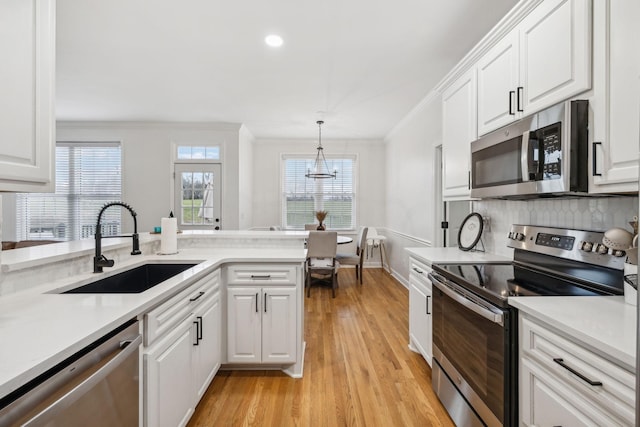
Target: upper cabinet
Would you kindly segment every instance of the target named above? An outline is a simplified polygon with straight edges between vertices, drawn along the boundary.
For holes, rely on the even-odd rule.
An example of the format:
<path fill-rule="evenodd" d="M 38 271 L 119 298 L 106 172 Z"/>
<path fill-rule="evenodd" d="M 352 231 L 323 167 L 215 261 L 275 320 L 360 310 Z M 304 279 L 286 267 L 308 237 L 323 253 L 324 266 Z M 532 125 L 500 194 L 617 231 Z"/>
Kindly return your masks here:
<path fill-rule="evenodd" d="M 637 53 L 637 44 L 640 39 L 640 3 L 636 0 L 603 0 L 594 3 L 594 85 L 593 96 L 590 100 L 593 115 L 590 136 L 592 140 L 592 149 L 590 153 L 591 180 L 589 188 L 590 193 L 638 192 L 638 141 L 640 133 L 640 57 Z"/>
<path fill-rule="evenodd" d="M 510 32 L 487 52 L 477 63 L 478 83 L 478 134 L 482 135 L 520 118 L 534 113 L 590 89 L 591 85 L 591 0 L 545 0 L 534 9 Z"/>
<path fill-rule="evenodd" d="M 0 5 L 0 53 L 4 62 L 0 70 L 0 162 L 0 191 L 33 192 L 54 191 L 54 175 L 55 119 L 54 115 L 55 63 L 55 0 L 3 0 Z"/>
<path fill-rule="evenodd" d="M 448 200 L 461 200 L 468 199 L 470 195 L 470 143 L 477 138 L 476 128 L 477 124 L 476 107 L 476 76 L 475 69 L 471 69 L 461 76 L 444 91 L 442 96 L 443 120 L 442 139 L 443 161 L 443 199 Z"/>

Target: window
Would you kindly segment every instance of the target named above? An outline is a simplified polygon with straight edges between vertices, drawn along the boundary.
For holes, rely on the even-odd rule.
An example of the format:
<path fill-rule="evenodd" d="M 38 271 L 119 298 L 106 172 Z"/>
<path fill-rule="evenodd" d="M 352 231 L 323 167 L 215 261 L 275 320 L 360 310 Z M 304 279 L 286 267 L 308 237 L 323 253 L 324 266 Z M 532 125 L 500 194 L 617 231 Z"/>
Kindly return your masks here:
<path fill-rule="evenodd" d="M 41 239 L 64 240 L 75 240 L 89 237 L 95 234 L 95 226 L 100 208 L 107 202 L 121 199 L 122 192 L 121 171 L 121 148 L 119 143 L 77 143 L 65 142 L 56 144 L 56 193 L 21 193 L 16 196 L 17 240 L 36 240 Z M 121 209 L 112 208 L 104 212 L 102 222 L 104 235 L 116 235 L 121 233 Z"/>
<path fill-rule="evenodd" d="M 177 160 L 220 160 L 220 146 L 188 146 L 179 145 L 177 148 Z"/>
<path fill-rule="evenodd" d="M 315 217 L 315 211 L 322 210 L 328 211 L 328 215 L 325 221 L 326 226 L 331 229 L 353 229 L 355 225 L 355 197 L 354 174 L 355 158 L 327 159 L 328 169 L 337 171 L 337 179 L 310 179 L 305 177 L 305 173 L 313 166 L 315 158 L 304 158 L 289 156 L 283 156 L 283 193 L 282 202 L 283 224 L 285 228 L 294 229 L 304 229 L 304 224 L 316 222 Z"/>

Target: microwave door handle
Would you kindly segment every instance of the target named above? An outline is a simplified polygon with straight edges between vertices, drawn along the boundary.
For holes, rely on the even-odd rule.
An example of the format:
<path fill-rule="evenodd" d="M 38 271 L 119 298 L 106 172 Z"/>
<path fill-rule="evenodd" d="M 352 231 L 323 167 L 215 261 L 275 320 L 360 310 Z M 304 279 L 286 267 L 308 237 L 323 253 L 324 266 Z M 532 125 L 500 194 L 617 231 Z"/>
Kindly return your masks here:
<path fill-rule="evenodd" d="M 527 131 L 522 134 L 521 151 L 521 162 L 522 178 L 522 182 L 530 181 L 529 170 L 529 145 L 530 131 Z"/>

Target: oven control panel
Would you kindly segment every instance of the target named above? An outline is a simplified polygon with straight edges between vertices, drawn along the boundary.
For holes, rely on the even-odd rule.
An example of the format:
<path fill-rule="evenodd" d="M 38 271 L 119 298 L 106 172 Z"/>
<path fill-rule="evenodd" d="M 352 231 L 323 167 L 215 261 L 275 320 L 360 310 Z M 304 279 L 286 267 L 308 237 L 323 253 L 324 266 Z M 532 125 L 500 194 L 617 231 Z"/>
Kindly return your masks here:
<path fill-rule="evenodd" d="M 626 253 L 621 250 L 615 250 L 608 247 L 602 242 L 604 232 L 567 229 L 551 227 L 544 227 L 525 225 L 513 225 L 508 235 L 508 247 L 524 251 L 540 253 L 618 269 L 623 269 Z"/>

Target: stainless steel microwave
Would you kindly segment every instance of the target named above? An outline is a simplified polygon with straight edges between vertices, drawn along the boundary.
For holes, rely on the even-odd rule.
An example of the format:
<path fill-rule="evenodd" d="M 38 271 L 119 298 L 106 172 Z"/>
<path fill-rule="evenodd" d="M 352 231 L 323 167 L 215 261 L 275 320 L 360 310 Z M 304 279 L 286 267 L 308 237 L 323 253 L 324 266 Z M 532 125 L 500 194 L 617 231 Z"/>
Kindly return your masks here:
<path fill-rule="evenodd" d="M 575 100 L 562 103 L 527 117 L 490 133 L 471 143 L 471 196 L 478 198 L 520 198 L 541 197 L 574 193 L 587 193 L 588 186 L 588 100 Z"/>

